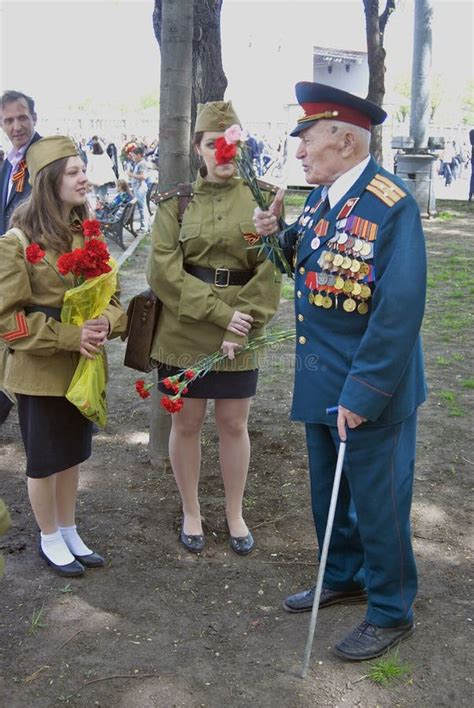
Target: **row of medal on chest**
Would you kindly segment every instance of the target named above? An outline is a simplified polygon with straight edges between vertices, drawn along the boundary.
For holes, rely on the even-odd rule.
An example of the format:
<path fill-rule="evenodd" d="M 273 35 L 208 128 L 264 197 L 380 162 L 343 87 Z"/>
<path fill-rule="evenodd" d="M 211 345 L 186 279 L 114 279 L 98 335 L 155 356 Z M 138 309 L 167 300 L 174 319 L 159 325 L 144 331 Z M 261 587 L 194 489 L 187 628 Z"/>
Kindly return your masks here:
<path fill-rule="evenodd" d="M 324 250 L 317 261 L 322 272 L 308 274 L 310 291 L 309 300 L 310 304 L 328 309 L 334 305 L 338 309 L 340 295 L 344 296 L 342 307 L 347 312 L 357 312 L 362 315 L 368 314 L 369 307 L 366 301 L 372 296 L 371 288 L 365 283 L 358 282 L 363 279 L 371 279 L 373 268 L 364 259 L 373 257 L 373 243 L 356 238 L 345 233 L 338 233 L 326 243 L 331 250 Z M 364 260 L 352 257 L 356 254 Z M 318 242 L 315 247 L 320 247 Z"/>

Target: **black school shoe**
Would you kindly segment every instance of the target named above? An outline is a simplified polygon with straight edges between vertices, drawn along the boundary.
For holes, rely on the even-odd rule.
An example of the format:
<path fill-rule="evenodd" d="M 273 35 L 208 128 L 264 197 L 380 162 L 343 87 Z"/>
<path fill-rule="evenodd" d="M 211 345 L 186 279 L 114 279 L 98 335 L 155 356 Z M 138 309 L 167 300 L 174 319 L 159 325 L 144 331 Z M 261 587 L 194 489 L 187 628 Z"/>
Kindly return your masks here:
<path fill-rule="evenodd" d="M 336 655 L 344 659 L 352 661 L 361 661 L 375 658 L 383 654 L 395 645 L 409 638 L 413 633 L 415 628 L 413 623 L 402 625 L 397 627 L 389 628 L 379 627 L 365 621 L 360 624 L 341 641 L 335 646 L 334 651 Z"/>
<path fill-rule="evenodd" d="M 182 545 L 190 552 L 194 553 L 198 553 L 203 552 L 205 544 L 205 540 L 204 535 L 193 535 L 187 534 L 182 530 L 181 530 L 179 539 Z"/>
<path fill-rule="evenodd" d="M 77 560 L 65 565 L 58 565 L 54 563 L 47 556 L 39 545 L 39 554 L 41 558 L 45 560 L 48 565 L 60 576 L 65 577 L 77 577 L 82 576 L 85 572 L 85 567 Z"/>
<path fill-rule="evenodd" d="M 364 589 L 353 591 L 336 591 L 323 586 L 320 598 L 319 608 L 322 608 L 338 604 L 353 604 L 367 602 L 367 591 Z M 312 610 L 314 600 L 316 585 L 308 590 L 289 596 L 282 602 L 284 610 L 291 613 L 298 613 Z"/>
<path fill-rule="evenodd" d="M 231 550 L 240 555 L 248 555 L 253 550 L 255 543 L 254 539 L 250 531 L 247 535 L 243 537 L 234 537 L 230 536 L 229 542 Z"/>
<path fill-rule="evenodd" d="M 84 556 L 74 554 L 75 559 L 81 563 L 84 567 L 89 568 L 93 568 L 102 567 L 106 564 L 104 558 L 97 553 L 93 552 Z"/>

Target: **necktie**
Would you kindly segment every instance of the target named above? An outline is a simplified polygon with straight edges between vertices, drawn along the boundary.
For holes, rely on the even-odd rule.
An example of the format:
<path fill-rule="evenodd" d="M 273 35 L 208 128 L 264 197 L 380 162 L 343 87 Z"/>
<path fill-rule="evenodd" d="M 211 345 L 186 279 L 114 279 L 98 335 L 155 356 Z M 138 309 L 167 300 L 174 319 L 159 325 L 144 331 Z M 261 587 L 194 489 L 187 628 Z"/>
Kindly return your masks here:
<path fill-rule="evenodd" d="M 26 162 L 23 158 L 19 163 L 15 172 L 12 177 L 12 182 L 15 189 L 17 193 L 23 192 L 26 174 Z"/>

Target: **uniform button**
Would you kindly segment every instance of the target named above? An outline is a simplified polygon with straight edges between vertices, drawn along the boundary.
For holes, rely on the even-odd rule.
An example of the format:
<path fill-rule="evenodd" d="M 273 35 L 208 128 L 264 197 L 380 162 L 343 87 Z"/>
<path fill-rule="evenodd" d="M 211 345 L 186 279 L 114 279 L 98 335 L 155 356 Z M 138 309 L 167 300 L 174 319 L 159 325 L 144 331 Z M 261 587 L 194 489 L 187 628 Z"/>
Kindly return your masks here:
<path fill-rule="evenodd" d="M 305 272 L 305 268 L 301 266 L 299 269 L 299 272 L 302 276 Z"/>
<path fill-rule="evenodd" d="M 220 197 L 216 197 L 216 201 L 221 202 L 222 200 L 222 198 Z"/>
<path fill-rule="evenodd" d="M 220 220 L 218 221 L 222 220 L 222 216 L 220 215 L 218 215 L 217 218 L 217 220 Z"/>
<path fill-rule="evenodd" d="M 300 298 L 302 297 L 302 293 L 299 289 L 297 292 L 297 297 Z"/>
<path fill-rule="evenodd" d="M 298 314 L 298 319 L 300 322 L 304 321 L 304 316 L 302 314 Z"/>
<path fill-rule="evenodd" d="M 298 339 L 299 343 L 301 344 L 305 344 L 306 342 L 306 338 L 304 336 L 300 336 Z"/>

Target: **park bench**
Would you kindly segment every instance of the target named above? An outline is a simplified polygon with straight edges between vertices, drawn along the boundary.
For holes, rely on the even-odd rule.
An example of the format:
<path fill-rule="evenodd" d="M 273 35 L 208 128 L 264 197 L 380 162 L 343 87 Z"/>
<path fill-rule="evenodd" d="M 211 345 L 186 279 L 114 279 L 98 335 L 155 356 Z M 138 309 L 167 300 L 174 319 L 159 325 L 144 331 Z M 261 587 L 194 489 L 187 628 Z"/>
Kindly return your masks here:
<path fill-rule="evenodd" d="M 126 229 L 135 239 L 137 235 L 133 226 L 135 207 L 137 202 L 136 198 L 134 198 L 124 206 L 123 210 L 116 216 L 112 215 L 107 218 L 99 219 L 105 237 L 115 242 L 122 250 L 127 250 L 123 240 L 123 229 Z"/>

